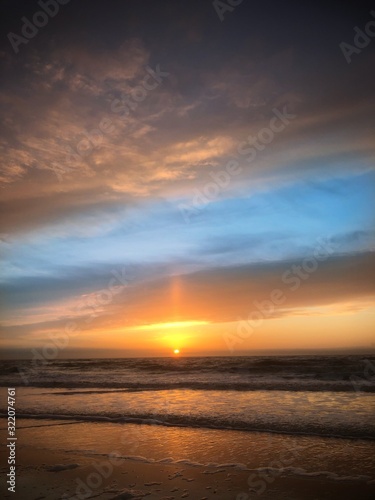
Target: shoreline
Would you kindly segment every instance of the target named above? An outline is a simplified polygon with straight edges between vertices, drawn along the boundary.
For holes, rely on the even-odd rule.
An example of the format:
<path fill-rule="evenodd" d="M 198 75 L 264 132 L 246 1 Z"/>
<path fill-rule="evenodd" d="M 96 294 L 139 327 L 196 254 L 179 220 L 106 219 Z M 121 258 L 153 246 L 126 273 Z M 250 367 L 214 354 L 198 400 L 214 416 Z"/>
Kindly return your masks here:
<path fill-rule="evenodd" d="M 375 435 L 364 435 L 360 434 L 356 435 L 340 434 L 317 433 L 305 431 L 290 431 L 278 429 L 271 429 L 263 427 L 256 428 L 227 426 L 213 425 L 186 424 L 179 422 L 162 421 L 154 418 L 144 417 L 113 417 L 85 415 L 53 414 L 35 414 L 19 413 L 16 419 L 50 421 L 58 421 L 62 420 L 67 421 L 66 425 L 82 423 L 91 423 L 128 424 L 134 424 L 144 426 L 156 426 L 170 428 L 192 429 L 201 430 L 234 431 L 249 433 L 264 433 L 274 435 L 297 437 L 306 437 L 332 439 L 339 439 L 356 441 L 375 442 Z M 0 413 L 0 421 L 7 418 L 6 414 Z"/>
<path fill-rule="evenodd" d="M 91 449 L 82 449 L 70 439 L 68 427 L 75 428 L 75 422 L 62 422 L 57 426 L 55 421 L 50 425 L 22 426 L 26 422 L 19 418 L 18 437 L 16 453 L 16 494 L 6 491 L 4 498 L 13 498 L 17 500 L 77 500 L 94 498 L 100 500 L 122 500 L 134 498 L 146 498 L 150 500 L 173 500 L 181 498 L 228 500 L 248 500 L 256 498 L 267 500 L 285 498 L 289 500 L 336 500 L 348 500 L 359 496 L 362 500 L 373 499 L 375 492 L 374 481 L 357 480 L 350 478 L 337 480 L 312 474 L 304 476 L 293 475 L 289 472 L 266 467 L 241 469 L 241 464 L 229 463 L 224 464 L 214 463 L 203 465 L 187 460 L 170 461 L 168 457 L 157 461 L 136 456 L 120 457 L 113 447 L 118 429 L 96 423 L 78 423 L 74 432 L 88 443 L 92 443 Z M 35 444 L 31 438 L 37 427 L 46 435 L 46 441 Z M 94 449 L 99 435 L 103 442 L 108 442 L 107 449 Z M 158 427 L 152 429 L 154 436 L 158 436 Z M 294 468 L 297 473 L 299 463 L 294 463 Z M 49 446 L 55 441 L 57 450 Z M 179 445 L 171 441 L 171 448 Z M 154 446 L 151 439 L 148 447 Z M 128 431 L 125 424 L 124 432 Z"/>
<path fill-rule="evenodd" d="M 16 493 L 5 492 L 4 498 L 14 498 L 21 500 L 57 500 L 77 500 L 95 498 L 99 500 L 121 500 L 146 497 L 150 500 L 172 500 L 180 498 L 230 500 L 246 500 L 252 498 L 271 500 L 285 498 L 289 500 L 336 499 L 349 500 L 357 496 L 364 500 L 371 500 L 375 491 L 374 485 L 359 484 L 355 481 L 340 483 L 322 479 L 272 476 L 251 477 L 247 471 L 229 472 L 223 468 L 213 472 L 204 467 L 196 467 L 174 464 L 146 463 L 109 457 L 93 457 L 70 453 L 47 450 L 37 450 L 31 446 L 20 450 L 18 454 L 19 464 L 16 477 Z"/>

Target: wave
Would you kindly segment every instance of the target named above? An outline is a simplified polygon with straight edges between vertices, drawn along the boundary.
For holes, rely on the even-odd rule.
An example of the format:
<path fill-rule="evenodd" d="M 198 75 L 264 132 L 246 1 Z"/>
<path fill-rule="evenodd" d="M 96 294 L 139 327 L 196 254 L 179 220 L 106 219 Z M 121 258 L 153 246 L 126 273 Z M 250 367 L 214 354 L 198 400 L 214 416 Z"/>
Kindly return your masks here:
<path fill-rule="evenodd" d="M 309 392 L 356 392 L 375 393 L 375 382 L 366 380 L 338 381 L 310 380 L 301 380 L 265 377 L 241 382 L 235 380 L 219 381 L 195 381 L 188 380 L 174 381 L 146 382 L 136 381 L 132 382 L 93 378 L 88 380 L 77 378 L 65 378 L 63 374 L 59 379 L 49 380 L 42 380 L 38 378 L 29 378 L 26 387 L 73 389 L 92 389 L 91 393 L 100 392 L 106 392 L 135 391 L 183 389 L 213 391 L 217 390 L 226 391 L 287 391 L 296 392 L 300 391 Z M 13 379 L 0 379 L 0 386 L 6 386 L 21 387 L 26 385 L 20 380 Z M 90 391 L 81 391 L 87 393 Z"/>
<path fill-rule="evenodd" d="M 375 431 L 371 430 L 366 430 L 347 425 L 342 425 L 338 427 L 327 425 L 323 427 L 309 423 L 301 423 L 297 424 L 281 422 L 264 422 L 257 420 L 252 421 L 230 420 L 213 417 L 200 417 L 188 415 L 169 415 L 141 414 L 137 413 L 119 417 L 120 416 L 108 413 L 99 415 L 94 414 L 52 413 L 44 413 L 18 412 L 17 419 L 54 420 L 68 420 L 78 422 L 98 422 L 116 424 L 129 424 L 150 425 L 170 427 L 181 427 L 226 430 L 250 432 L 260 432 L 280 434 L 350 439 L 375 440 Z M 0 413 L 0 418 L 6 418 L 6 413 Z"/>
<path fill-rule="evenodd" d="M 323 478 L 331 481 L 350 482 L 364 482 L 368 484 L 373 484 L 375 479 L 370 476 L 364 474 L 356 475 L 347 475 L 343 476 L 333 472 L 327 471 L 308 471 L 302 468 L 292 467 L 280 467 L 282 468 L 268 467 L 250 468 L 242 463 L 202 463 L 184 459 L 180 460 L 175 460 L 171 458 L 166 458 L 158 460 L 148 458 L 141 456 L 136 456 L 116 454 L 116 459 L 122 459 L 131 461 L 155 464 L 155 463 L 164 464 L 183 465 L 195 468 L 206 468 L 201 474 L 215 474 L 227 471 L 228 469 L 232 470 L 259 473 L 272 473 L 272 476 L 300 476 L 312 478 Z M 109 456 L 101 453 L 92 453 L 91 451 L 90 455 Z"/>
<path fill-rule="evenodd" d="M 89 371 L 93 369 L 97 371 L 101 370 L 110 371 L 121 369 L 135 370 L 153 372 L 212 372 L 216 371 L 232 373 L 255 372 L 271 372 L 283 370 L 290 370 L 294 373 L 299 373 L 307 375 L 351 375 L 355 373 L 361 374 L 365 368 L 366 363 L 375 363 L 375 356 L 353 355 L 346 355 L 336 356 L 330 355 L 322 356 L 310 355 L 308 356 L 239 356 L 217 357 L 139 358 L 91 359 L 76 359 L 72 360 L 60 359 L 50 361 L 43 359 L 39 360 L 22 360 L 16 361 L 12 360 L 4 361 L 0 370 L 0 375 L 11 372 L 15 373 L 22 366 L 30 366 L 34 368 L 40 367 L 44 368 L 55 367 L 65 370 L 76 370 Z"/>
<path fill-rule="evenodd" d="M 100 359 L 84 360 L 56 360 L 49 362 L 45 360 L 4 361 L 0 368 L 0 386 L 56 387 L 61 388 L 104 388 L 142 390 L 152 389 L 157 390 L 176 388 L 184 388 L 206 390 L 239 390 L 335 391 L 340 392 L 346 391 L 375 392 L 375 357 L 354 356 L 313 356 L 255 357 L 155 358 Z"/>

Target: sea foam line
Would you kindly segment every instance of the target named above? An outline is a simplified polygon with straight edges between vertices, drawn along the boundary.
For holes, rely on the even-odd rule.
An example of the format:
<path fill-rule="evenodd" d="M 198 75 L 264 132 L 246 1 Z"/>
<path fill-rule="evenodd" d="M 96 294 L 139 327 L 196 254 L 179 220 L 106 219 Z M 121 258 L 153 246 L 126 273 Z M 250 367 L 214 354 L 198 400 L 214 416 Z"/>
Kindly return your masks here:
<path fill-rule="evenodd" d="M 333 432 L 329 433 L 320 433 L 310 428 L 300 429 L 270 428 L 265 425 L 254 425 L 253 423 L 239 422 L 235 425 L 229 425 L 224 422 L 217 423 L 217 421 L 210 420 L 202 418 L 183 422 L 178 416 L 168 415 L 169 421 L 161 420 L 144 416 L 127 416 L 115 417 L 100 415 L 82 415 L 60 414 L 50 414 L 46 413 L 42 414 L 28 413 L 24 413 L 18 412 L 18 419 L 36 419 L 59 420 L 73 420 L 78 422 L 97 422 L 115 424 L 126 424 L 155 425 L 165 427 L 177 427 L 186 428 L 239 431 L 246 432 L 256 432 L 288 435 L 311 436 L 323 438 L 354 439 L 358 439 L 374 441 L 375 435 L 356 434 L 352 435 L 343 430 L 342 433 Z M 0 413 L 0 418 L 6 418 L 6 413 Z M 179 420 L 180 421 L 173 421 L 173 417 Z"/>

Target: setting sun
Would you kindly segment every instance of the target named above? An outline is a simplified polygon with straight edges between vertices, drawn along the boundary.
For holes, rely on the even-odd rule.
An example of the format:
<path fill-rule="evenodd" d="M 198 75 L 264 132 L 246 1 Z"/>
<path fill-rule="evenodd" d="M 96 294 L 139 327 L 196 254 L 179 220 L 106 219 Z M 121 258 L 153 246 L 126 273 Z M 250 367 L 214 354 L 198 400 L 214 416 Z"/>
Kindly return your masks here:
<path fill-rule="evenodd" d="M 173 353 L 174 351 L 174 354 L 179 354 L 180 352 L 180 350 L 178 349 L 174 349 Z"/>

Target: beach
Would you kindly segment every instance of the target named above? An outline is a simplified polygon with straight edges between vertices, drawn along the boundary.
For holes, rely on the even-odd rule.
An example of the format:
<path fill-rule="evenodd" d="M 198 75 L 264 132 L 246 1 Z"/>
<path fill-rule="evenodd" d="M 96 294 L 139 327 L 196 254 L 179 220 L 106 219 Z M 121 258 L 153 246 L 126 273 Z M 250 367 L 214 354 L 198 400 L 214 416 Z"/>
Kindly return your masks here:
<path fill-rule="evenodd" d="M 363 369 L 374 360 L 358 356 L 341 356 L 329 357 L 187 358 L 175 359 L 59 360 L 39 368 L 30 361 L 10 361 L 3 364 L 0 380 L 1 401 L 5 402 L 8 384 L 15 384 L 15 493 L 5 490 L 5 498 L 24 500 L 60 499 L 79 500 L 85 498 L 119 499 L 147 497 L 151 499 L 204 498 L 243 500 L 254 499 L 317 499 L 375 498 L 375 397 L 373 380 L 364 378 Z M 1 405 L 0 442 L 12 442 L 7 433 L 6 407 Z M 9 473 L 8 450 L 3 447 L 1 461 L 3 474 Z"/>
<path fill-rule="evenodd" d="M 272 499 L 351 499 L 357 497 L 365 500 L 374 498 L 375 484 L 362 474 L 350 477 L 338 476 L 328 472 L 310 472 L 299 470 L 300 457 L 309 452 L 308 446 L 321 454 L 322 466 L 329 466 L 327 455 L 336 455 L 338 461 L 342 450 L 342 440 L 301 438 L 288 442 L 288 438 L 257 433 L 251 435 L 238 431 L 228 431 L 219 444 L 216 430 L 169 428 L 152 425 L 124 425 L 84 422 L 20 419 L 18 428 L 16 494 L 5 492 L 3 497 L 25 500 L 59 499 L 76 500 L 85 498 L 118 499 L 142 498 L 171 500 L 180 498 L 244 500 L 253 498 Z M 233 444 L 227 452 L 236 453 L 240 442 L 252 449 L 253 463 L 262 464 L 264 449 L 273 457 L 268 466 L 251 469 L 246 464 L 207 462 L 207 455 L 201 458 L 206 464 L 180 458 L 188 441 L 193 449 L 200 439 L 211 444 L 212 459 L 218 459 L 228 445 Z M 134 443 L 134 436 L 142 436 L 149 451 L 148 457 L 136 456 L 126 456 L 126 443 Z M 348 461 L 351 447 L 353 452 L 371 455 L 374 450 L 374 443 L 346 443 Z M 173 457 L 156 460 L 161 441 L 168 444 Z M 3 429 L 1 435 L 2 442 L 6 434 Z"/>

